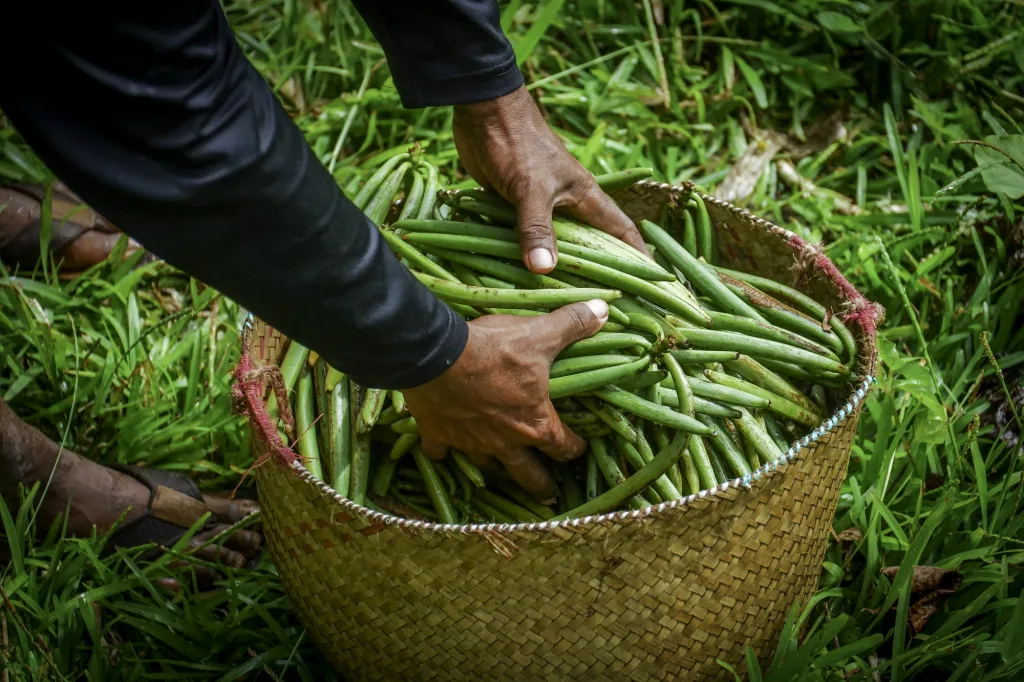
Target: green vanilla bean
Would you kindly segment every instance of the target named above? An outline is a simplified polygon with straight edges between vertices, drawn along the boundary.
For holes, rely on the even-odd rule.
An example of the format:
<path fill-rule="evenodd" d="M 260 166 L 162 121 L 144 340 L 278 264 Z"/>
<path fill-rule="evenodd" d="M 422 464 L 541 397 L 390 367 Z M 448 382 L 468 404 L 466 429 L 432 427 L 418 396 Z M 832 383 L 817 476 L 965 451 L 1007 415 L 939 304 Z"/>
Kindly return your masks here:
<path fill-rule="evenodd" d="M 349 380 L 348 376 L 342 375 L 340 379 L 331 390 L 330 409 L 330 417 L 334 439 L 330 468 L 334 490 L 340 495 L 348 497 L 350 493 L 352 447 L 353 443 L 353 423 L 351 417 L 351 396 Z"/>
<path fill-rule="evenodd" d="M 368 487 L 371 459 L 371 441 L 370 434 L 358 434 L 355 427 L 359 414 L 358 410 L 359 406 L 358 397 L 359 388 L 355 383 L 349 381 L 350 396 L 349 415 L 352 425 L 350 432 L 351 448 L 351 475 L 349 487 L 350 491 L 349 498 L 357 504 L 364 504 Z"/>
<path fill-rule="evenodd" d="M 549 395 L 552 400 L 559 398 L 586 392 L 608 385 L 632 375 L 644 369 L 653 359 L 649 356 L 644 356 L 637 360 L 625 365 L 604 368 L 549 380 Z"/>
<path fill-rule="evenodd" d="M 717 304 L 729 312 L 763 322 L 764 318 L 754 309 L 737 296 L 722 283 L 708 265 L 701 262 L 680 245 L 664 230 L 650 221 L 642 220 L 639 226 L 642 233 L 647 240 L 654 244 L 665 257 L 682 272 L 686 278 L 697 290 L 710 298 Z"/>
<path fill-rule="evenodd" d="M 713 382 L 731 388 L 743 391 L 766 399 L 770 401 L 768 409 L 779 415 L 790 419 L 805 426 L 815 426 L 823 421 L 823 417 L 820 412 L 807 410 L 783 397 L 772 393 L 756 385 L 720 372 L 705 370 L 703 375 Z"/>
<path fill-rule="evenodd" d="M 538 517 L 544 520 L 549 520 L 555 516 L 555 512 L 548 507 L 538 502 L 528 493 L 516 484 L 506 481 L 498 481 L 494 486 L 508 498 Z"/>
<path fill-rule="evenodd" d="M 610 267 L 649 281 L 674 281 L 676 277 L 652 261 L 641 259 L 622 258 L 610 252 L 561 240 L 556 240 L 556 248 L 559 254 L 564 254 Z M 418 232 L 490 239 L 513 244 L 519 244 L 519 235 L 514 229 L 469 222 L 447 221 L 424 221 L 407 220 L 395 222 L 393 228 L 409 232 Z"/>
<path fill-rule="evenodd" d="M 733 476 L 741 477 L 750 473 L 752 469 L 743 453 L 726 433 L 720 429 L 720 437 L 709 440 L 711 446 L 721 461 L 725 463 Z M 706 416 L 698 415 L 698 419 L 710 427 L 719 429 L 718 423 Z"/>
<path fill-rule="evenodd" d="M 725 313 L 710 312 L 715 330 L 739 332 L 747 335 L 801 348 L 810 352 L 827 357 L 839 362 L 839 357 L 831 350 L 794 332 L 766 323 L 762 323 L 752 319 Z"/>
<path fill-rule="evenodd" d="M 702 438 L 695 433 L 689 438 L 686 449 L 687 459 L 685 463 L 692 466 L 703 489 L 708 489 L 715 486 L 718 481 Z M 666 355 L 663 360 L 672 378 L 672 382 L 675 387 L 680 411 L 692 418 L 696 418 L 695 409 L 695 398 L 691 390 L 689 380 L 684 374 L 678 362 L 671 355 Z M 722 437 L 713 427 L 709 427 L 705 428 L 710 428 L 714 437 Z"/>
<path fill-rule="evenodd" d="M 298 440 L 298 450 L 305 466 L 317 479 L 323 480 L 323 472 L 316 430 L 314 422 L 316 417 L 314 383 L 312 372 L 306 367 L 298 381 L 295 403 L 295 421 Z"/>
<path fill-rule="evenodd" d="M 453 524 L 457 523 L 457 517 L 451 502 L 449 495 L 437 470 L 435 463 L 424 455 L 419 447 L 413 449 L 414 460 L 426 486 L 428 496 L 441 523 Z"/>
<path fill-rule="evenodd" d="M 555 271 L 564 271 L 575 274 L 603 285 L 649 299 L 694 324 L 703 325 L 711 324 L 706 313 L 684 296 L 671 289 L 657 286 L 678 284 L 674 282 L 651 282 L 622 271 L 567 254 L 559 256 Z M 438 247 L 515 260 L 520 257 L 519 246 L 513 243 L 481 237 L 428 233 L 408 233 L 402 238 L 417 245 Z"/>
<path fill-rule="evenodd" d="M 805 368 L 814 372 L 831 372 L 843 375 L 848 374 L 848 368 L 833 359 L 796 347 L 735 332 L 693 328 L 687 328 L 682 331 L 691 347 L 706 350 L 725 350 L 738 352 L 754 357 L 760 361 L 764 359 L 775 360 Z"/>
<path fill-rule="evenodd" d="M 600 438 L 590 440 L 590 451 L 597 460 L 599 470 L 606 481 L 611 491 L 617 491 L 617 495 L 611 496 L 605 495 L 605 500 L 611 500 L 614 496 L 614 503 L 607 507 L 603 507 L 601 511 L 611 509 L 625 503 L 632 509 L 643 509 L 651 505 L 638 494 L 657 477 L 653 477 L 642 485 L 635 481 L 633 486 L 625 486 L 627 478 L 622 471 L 616 458 L 611 454 L 605 441 Z M 588 505 L 594 506 L 591 501 L 582 506 L 566 512 L 565 518 Z M 563 517 L 556 516 L 554 520 L 558 520 Z"/>
<path fill-rule="evenodd" d="M 737 352 L 731 351 L 678 350 L 670 351 L 679 363 L 684 365 L 689 364 L 723 363 L 738 359 L 741 355 Z"/>
<path fill-rule="evenodd" d="M 650 421 L 691 433 L 701 435 L 713 436 L 716 432 L 697 421 L 694 417 L 683 414 L 663 405 L 658 405 L 626 391 L 613 386 L 606 386 L 594 391 L 595 395 L 625 411 L 630 412 Z"/>
<path fill-rule="evenodd" d="M 473 485 L 479 488 L 485 487 L 486 483 L 483 475 L 479 468 L 472 463 L 467 455 L 460 451 L 452 449 L 450 453 L 456 465 Z"/>
<path fill-rule="evenodd" d="M 717 256 L 715 246 L 716 242 L 714 232 L 709 215 L 703 200 L 699 194 L 693 192 L 691 199 L 697 210 L 697 215 L 695 220 L 696 228 L 696 238 L 698 250 L 695 254 L 709 264 L 716 262 Z"/>
<path fill-rule="evenodd" d="M 782 458 L 783 453 L 756 419 L 747 410 L 741 410 L 742 414 L 741 418 L 733 421 L 745 440 L 757 451 L 759 458 L 769 462 Z"/>
<path fill-rule="evenodd" d="M 649 178 L 654 175 L 654 169 L 641 167 L 595 176 L 595 180 L 600 188 L 606 192 L 610 192 L 630 186 L 642 180 Z"/>
<path fill-rule="evenodd" d="M 833 331 L 839 338 L 844 351 L 846 360 L 851 362 L 856 356 L 856 343 L 852 334 L 840 318 L 830 314 L 826 307 L 804 294 L 780 283 L 766 278 L 720 267 L 715 267 L 720 277 L 724 275 L 746 283 L 777 299 L 794 306 L 816 323 L 820 329 L 823 322 L 827 320 Z"/>
<path fill-rule="evenodd" d="M 362 188 L 356 195 L 352 202 L 360 209 L 365 212 L 369 203 L 379 190 L 381 186 L 399 164 L 401 164 L 409 160 L 410 156 L 408 153 L 400 153 L 387 160 L 366 182 Z"/>
<path fill-rule="evenodd" d="M 597 417 L 612 431 L 631 443 L 637 443 L 642 436 L 639 431 L 621 411 L 610 405 L 590 397 L 584 396 L 579 398 L 580 403 L 588 410 Z"/>
<path fill-rule="evenodd" d="M 441 299 L 455 303 L 474 306 L 497 306 L 513 308 L 555 308 L 596 299 L 611 301 L 621 297 L 621 292 L 615 290 L 594 288 L 576 289 L 510 290 L 468 286 L 458 282 L 452 282 L 421 273 L 414 273 L 423 284 Z"/>
<path fill-rule="evenodd" d="M 791 383 L 752 358 L 741 354 L 736 360 L 724 362 L 726 369 L 738 375 L 747 381 L 790 401 L 809 411 L 816 412 L 819 407 Z"/>
<path fill-rule="evenodd" d="M 680 492 L 669 479 L 667 470 L 663 475 L 658 478 L 651 484 L 651 488 L 656 492 L 662 501 L 673 501 L 682 499 Z M 634 445 L 620 438 L 617 442 L 622 453 L 627 454 L 630 461 L 638 463 L 637 470 L 641 469 L 654 459 L 653 454 L 645 458 Z"/>
<path fill-rule="evenodd" d="M 770 400 L 739 390 L 694 377 L 690 377 L 687 382 L 694 395 L 731 406 L 758 408 L 769 407 Z M 663 384 L 660 391 L 662 400 L 667 404 L 672 405 L 678 403 L 678 397 L 673 389 L 669 389 Z"/>
<path fill-rule="evenodd" d="M 575 374 L 586 371 L 627 364 L 634 359 L 623 355 L 600 354 L 555 360 L 552 364 L 549 376 L 553 378 Z"/>
<path fill-rule="evenodd" d="M 413 165 L 407 162 L 402 164 L 384 181 L 379 190 L 365 207 L 364 212 L 374 225 L 379 225 L 385 221 L 406 174 Z"/>
<path fill-rule="evenodd" d="M 429 217 L 433 214 L 436 204 L 439 185 L 439 180 L 437 168 L 430 164 L 422 161 L 419 164 L 427 169 L 427 177 L 423 193 L 423 197 L 417 212 L 414 217 L 418 219 L 424 219 Z"/>
<path fill-rule="evenodd" d="M 602 354 L 635 346 L 639 346 L 645 350 L 650 350 L 652 346 L 651 342 L 641 335 L 630 332 L 599 332 L 593 336 L 574 343 L 568 346 L 557 356 L 557 360 Z"/>
<path fill-rule="evenodd" d="M 614 485 L 606 492 L 576 508 L 552 519 L 561 520 L 569 518 L 576 518 L 603 513 L 616 508 L 630 500 L 635 500 L 637 495 L 666 473 L 680 458 L 689 435 L 678 431 L 668 446 L 659 452 L 655 458 L 641 469 L 630 476 Z M 607 458 L 609 457 L 606 445 L 599 439 L 595 439 L 591 444 L 592 451 Z"/>
<path fill-rule="evenodd" d="M 405 199 L 399 215 L 399 220 L 410 218 L 414 217 L 418 211 L 422 202 L 425 188 L 425 180 L 422 174 L 418 172 L 412 173 L 413 181 L 412 185 Z"/>

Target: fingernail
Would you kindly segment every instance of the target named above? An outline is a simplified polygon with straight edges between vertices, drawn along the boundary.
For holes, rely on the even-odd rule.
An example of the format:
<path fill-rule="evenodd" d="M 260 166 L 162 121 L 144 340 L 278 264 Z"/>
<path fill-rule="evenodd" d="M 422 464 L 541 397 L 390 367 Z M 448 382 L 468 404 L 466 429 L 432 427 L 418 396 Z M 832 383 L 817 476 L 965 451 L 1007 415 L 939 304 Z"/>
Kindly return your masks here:
<path fill-rule="evenodd" d="M 554 259 L 551 252 L 543 248 L 535 248 L 529 252 L 528 259 L 532 270 L 549 270 L 554 267 Z"/>
<path fill-rule="evenodd" d="M 604 322 L 609 314 L 609 307 L 607 302 L 599 299 L 595 299 L 586 302 L 586 304 L 591 310 L 597 318 Z"/>
<path fill-rule="evenodd" d="M 549 506 L 554 505 L 557 501 L 557 497 L 552 497 L 545 500 L 540 501 L 540 505 L 541 504 L 545 506 Z"/>

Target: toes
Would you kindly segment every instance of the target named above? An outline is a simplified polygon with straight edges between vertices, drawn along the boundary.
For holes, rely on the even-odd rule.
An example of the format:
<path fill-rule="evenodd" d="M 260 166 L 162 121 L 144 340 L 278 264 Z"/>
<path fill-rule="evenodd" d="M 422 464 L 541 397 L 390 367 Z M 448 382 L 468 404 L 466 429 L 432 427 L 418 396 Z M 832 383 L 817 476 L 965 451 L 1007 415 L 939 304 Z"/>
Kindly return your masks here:
<path fill-rule="evenodd" d="M 178 579 L 169 577 L 153 579 L 152 583 L 157 589 L 168 592 L 175 593 L 179 593 L 182 589 L 182 585 Z M 187 566 L 185 562 L 174 562 L 168 566 L 175 570 Z"/>
<path fill-rule="evenodd" d="M 229 523 L 235 523 L 258 511 L 258 504 L 255 500 L 239 499 L 231 499 L 227 497 L 216 495 L 204 495 L 204 501 L 207 507 L 216 517 Z"/>
<path fill-rule="evenodd" d="M 207 591 L 213 589 L 221 577 L 217 572 L 210 568 L 201 566 L 194 566 L 193 568 L 197 586 L 200 591 Z"/>
<path fill-rule="evenodd" d="M 194 535 L 190 541 L 188 547 L 190 549 L 208 543 L 218 535 L 226 532 L 231 527 L 223 524 L 218 524 L 203 530 L 201 530 Z"/>
<path fill-rule="evenodd" d="M 219 525 L 196 535 L 189 543 L 186 552 L 202 560 L 232 568 L 240 569 L 244 567 L 247 562 L 246 555 L 227 546 L 232 536 L 245 531 L 238 531 L 229 536 L 217 537 L 225 534 L 231 528 L 226 525 Z M 245 543 L 252 543 L 251 539 L 241 541 Z"/>
<path fill-rule="evenodd" d="M 114 249 L 120 236 L 119 234 L 110 234 L 94 230 L 85 232 L 67 247 L 62 254 L 62 267 L 77 270 L 88 268 L 105 260 Z M 137 242 L 134 247 L 138 248 Z"/>
<path fill-rule="evenodd" d="M 246 559 L 244 555 L 236 551 L 220 545 L 209 544 L 196 546 L 190 545 L 189 553 L 199 559 L 227 567 L 236 569 L 240 569 L 244 567 L 246 563 Z"/>
<path fill-rule="evenodd" d="M 261 550 L 263 539 L 259 533 L 249 530 L 238 530 L 225 539 L 225 546 L 242 554 L 248 557 L 255 556 Z"/>
<path fill-rule="evenodd" d="M 205 566 L 199 566 L 183 560 L 179 560 L 169 564 L 169 568 L 174 571 L 179 571 L 185 574 L 191 574 L 196 588 L 200 591 L 208 591 L 214 588 L 221 577 L 217 571 Z M 166 590 L 177 593 L 182 591 L 183 587 L 181 581 L 176 578 L 160 578 L 153 583 Z"/>

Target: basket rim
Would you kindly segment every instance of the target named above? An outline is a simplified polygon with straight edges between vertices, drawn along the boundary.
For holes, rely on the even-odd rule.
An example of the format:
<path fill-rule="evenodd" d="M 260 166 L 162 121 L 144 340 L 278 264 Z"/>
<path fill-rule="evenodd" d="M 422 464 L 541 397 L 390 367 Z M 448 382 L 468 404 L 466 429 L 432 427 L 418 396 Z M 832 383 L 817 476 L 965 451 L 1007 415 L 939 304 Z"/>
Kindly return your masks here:
<path fill-rule="evenodd" d="M 529 523 L 448 524 L 410 519 L 374 510 L 356 503 L 338 494 L 327 484 L 313 476 L 297 457 L 286 465 L 305 483 L 311 485 L 345 511 L 362 517 L 373 523 L 398 526 L 404 529 L 446 534 L 485 535 L 556 530 L 593 524 L 612 523 L 622 525 L 639 522 L 656 514 L 690 508 L 698 500 L 719 499 L 729 488 L 740 488 L 740 495 L 754 494 L 766 481 L 784 473 L 794 461 L 806 453 L 809 446 L 853 417 L 875 383 L 875 376 L 869 373 L 865 375 L 844 404 L 809 432 L 792 443 L 780 459 L 768 463 L 747 475 L 733 479 L 674 501 L 664 502 L 637 510 L 627 510 L 567 519 Z M 853 307 L 852 316 L 860 319 L 866 342 L 871 344 L 872 350 L 860 349 L 859 358 L 874 356 L 875 328 L 881 314 L 878 308 L 855 289 L 819 247 L 804 240 L 798 235 L 742 208 L 699 191 L 693 183 L 688 181 L 679 186 L 643 179 L 633 185 L 672 193 L 678 196 L 698 195 L 702 199 L 784 239 L 794 251 L 808 253 L 820 259 L 818 265 Z M 249 311 L 242 325 L 243 339 L 254 328 L 255 315 Z"/>
<path fill-rule="evenodd" d="M 847 420 L 853 417 L 875 382 L 874 375 L 868 375 L 852 393 L 846 403 L 810 432 L 793 443 L 780 459 L 767 463 L 750 474 L 730 480 L 716 486 L 687 496 L 679 500 L 664 502 L 641 509 L 610 512 L 602 514 L 551 521 L 508 524 L 491 523 L 485 524 L 448 524 L 409 519 L 364 507 L 340 495 L 324 482 L 318 479 L 297 459 L 288 465 L 301 480 L 311 485 L 346 511 L 355 513 L 371 521 L 419 531 L 472 535 L 487 533 L 511 533 L 521 531 L 547 531 L 596 523 L 612 523 L 623 525 L 640 521 L 654 514 L 688 508 L 696 501 L 717 497 L 730 488 L 740 488 L 743 495 L 754 493 L 767 480 L 781 474 L 806 451 L 810 445 L 837 428 Z"/>

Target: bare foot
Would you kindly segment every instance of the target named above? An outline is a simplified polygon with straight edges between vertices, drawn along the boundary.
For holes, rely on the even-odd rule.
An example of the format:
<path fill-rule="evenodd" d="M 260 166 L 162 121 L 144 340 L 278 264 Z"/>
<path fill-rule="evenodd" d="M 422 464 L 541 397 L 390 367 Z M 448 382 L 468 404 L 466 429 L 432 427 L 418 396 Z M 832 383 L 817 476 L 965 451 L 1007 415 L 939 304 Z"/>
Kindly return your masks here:
<path fill-rule="evenodd" d="M 48 528 L 67 511 L 67 530 L 72 536 L 88 536 L 94 528 L 103 534 L 122 518 L 125 524 L 144 515 L 149 508 L 152 494 L 151 489 L 131 476 L 101 465 L 68 450 L 61 452 L 59 446 L 39 431 L 20 420 L 4 402 L 0 400 L 0 494 L 11 509 L 19 504 L 19 485 L 30 486 L 38 482 L 43 486 L 52 477 L 47 494 L 40 507 L 37 526 L 42 529 Z M 255 501 L 231 499 L 207 494 L 201 503 L 196 503 L 212 513 L 219 523 L 198 533 L 192 540 L 189 549 L 200 559 L 239 569 L 261 550 L 262 539 L 258 533 L 248 530 L 239 530 L 213 545 L 209 542 L 257 509 Z"/>

